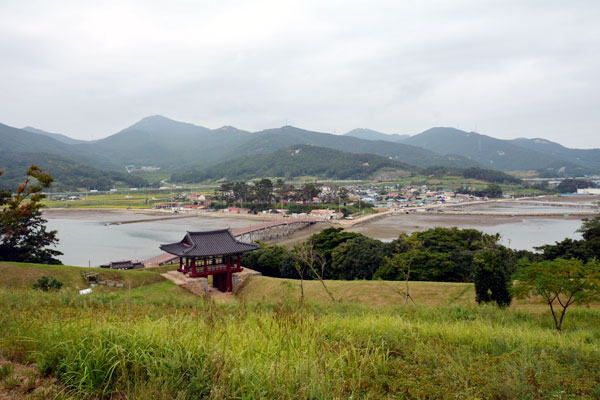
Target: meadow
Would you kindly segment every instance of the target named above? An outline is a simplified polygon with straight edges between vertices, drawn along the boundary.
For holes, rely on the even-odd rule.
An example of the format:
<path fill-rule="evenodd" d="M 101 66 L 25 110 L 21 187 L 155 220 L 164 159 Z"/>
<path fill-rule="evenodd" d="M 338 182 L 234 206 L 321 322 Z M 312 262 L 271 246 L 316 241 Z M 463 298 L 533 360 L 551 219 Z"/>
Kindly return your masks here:
<path fill-rule="evenodd" d="M 296 281 L 253 276 L 235 297 L 221 303 L 195 296 L 159 277 L 164 269 L 141 271 L 109 271 L 129 281 L 126 289 L 103 288 L 83 297 L 75 290 L 83 284 L 80 268 L 5 263 L 0 265 L 2 274 L 13 278 L 0 280 L 0 356 L 18 366 L 35 365 L 41 385 L 49 376 L 58 378 L 52 392 L 26 391 L 11 378 L 11 370 L 1 377 L 6 393 L 64 398 L 132 398 L 175 399 L 274 398 L 280 399 L 381 398 L 461 398 L 534 399 L 545 398 L 600 398 L 600 375 L 597 369 L 600 358 L 600 313 L 596 308 L 570 310 L 563 333 L 554 332 L 550 314 L 525 302 L 505 311 L 493 306 L 476 306 L 471 301 L 472 287 L 419 282 L 410 284 L 417 305 L 404 306 L 399 289 L 386 282 L 341 282 L 331 289 L 339 300 L 334 302 L 318 294 L 318 282 L 307 282 L 305 302 L 298 302 Z M 52 275 L 62 270 L 63 290 L 46 293 L 29 288 L 41 274 Z M 390 289 L 378 297 L 357 295 L 380 290 L 384 286 Z M 386 304 L 385 298 L 397 299 Z"/>

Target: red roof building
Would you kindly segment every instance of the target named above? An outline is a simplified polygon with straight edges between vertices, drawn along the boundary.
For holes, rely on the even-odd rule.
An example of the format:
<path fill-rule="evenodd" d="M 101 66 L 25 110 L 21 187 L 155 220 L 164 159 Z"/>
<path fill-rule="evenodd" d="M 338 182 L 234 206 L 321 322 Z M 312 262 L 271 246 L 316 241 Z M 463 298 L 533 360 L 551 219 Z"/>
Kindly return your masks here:
<path fill-rule="evenodd" d="M 233 288 L 232 274 L 243 270 L 241 263 L 241 254 L 259 249 L 259 245 L 244 243 L 237 240 L 228 229 L 210 231 L 194 232 L 187 232 L 184 238 L 179 242 L 161 245 L 161 250 L 179 257 L 179 271 L 191 277 L 204 277 L 213 276 L 213 286 L 223 292 L 231 292 Z"/>

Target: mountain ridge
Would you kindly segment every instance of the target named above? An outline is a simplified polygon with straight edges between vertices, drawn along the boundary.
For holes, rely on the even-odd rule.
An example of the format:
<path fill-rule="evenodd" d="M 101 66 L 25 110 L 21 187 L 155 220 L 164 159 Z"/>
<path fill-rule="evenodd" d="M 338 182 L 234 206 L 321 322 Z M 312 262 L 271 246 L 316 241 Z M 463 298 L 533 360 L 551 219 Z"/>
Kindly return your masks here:
<path fill-rule="evenodd" d="M 311 131 L 291 126 L 286 126 L 254 132 L 245 131 L 228 125 L 215 129 L 175 120 L 159 115 L 146 117 L 110 136 L 91 142 L 65 143 L 43 131 L 36 133 L 37 128 L 32 128 L 28 131 L 0 124 L 0 148 L 4 151 L 33 153 L 37 152 L 54 154 L 101 169 L 123 172 L 128 165 L 160 167 L 163 172 L 171 173 L 197 167 L 206 168 L 227 160 L 231 160 L 248 155 L 260 155 L 270 153 L 295 145 L 304 144 L 329 148 L 350 153 L 369 153 L 420 167 L 438 166 L 453 167 L 476 167 L 491 168 L 504 171 L 519 170 L 534 170 L 545 171 L 549 174 L 581 175 L 600 171 L 600 149 L 569 149 L 559 144 L 543 139 L 525 139 L 503 140 L 474 132 L 468 132 L 446 127 L 435 127 L 397 142 L 365 139 L 346 134 L 342 135 Z M 393 136 L 362 128 L 373 139 L 378 135 Z"/>

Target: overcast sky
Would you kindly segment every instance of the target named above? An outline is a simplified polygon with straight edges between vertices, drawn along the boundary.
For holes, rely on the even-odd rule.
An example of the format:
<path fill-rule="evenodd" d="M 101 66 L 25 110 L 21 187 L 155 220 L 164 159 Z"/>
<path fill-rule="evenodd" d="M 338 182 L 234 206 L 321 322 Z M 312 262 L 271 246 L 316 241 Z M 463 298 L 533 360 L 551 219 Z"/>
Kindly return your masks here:
<path fill-rule="evenodd" d="M 252 131 L 288 125 L 340 134 L 359 126 L 389 133 L 417 133 L 434 126 L 451 126 L 500 138 L 543 137 L 573 147 L 600 147 L 600 1 L 505 0 L 441 1 L 350 1 L 63 1 L 1 0 L 0 9 L 0 122 L 17 127 L 31 126 L 83 139 L 106 137 L 149 115 L 158 114 L 212 128 L 229 125 Z"/>

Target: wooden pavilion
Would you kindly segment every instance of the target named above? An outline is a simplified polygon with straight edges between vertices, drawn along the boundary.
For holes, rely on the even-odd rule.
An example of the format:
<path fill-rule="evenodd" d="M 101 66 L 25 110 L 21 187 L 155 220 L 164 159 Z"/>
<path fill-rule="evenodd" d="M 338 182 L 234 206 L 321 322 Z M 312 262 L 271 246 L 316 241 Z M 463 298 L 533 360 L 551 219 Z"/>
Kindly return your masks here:
<path fill-rule="evenodd" d="M 161 245 L 161 250 L 179 257 L 179 271 L 191 277 L 206 277 L 213 275 L 213 287 L 223 292 L 233 292 L 233 273 L 242 271 L 241 260 L 241 254 L 259 249 L 259 245 L 244 243 L 236 240 L 229 229 L 211 231 L 187 232 L 184 238 L 179 242 Z"/>

